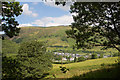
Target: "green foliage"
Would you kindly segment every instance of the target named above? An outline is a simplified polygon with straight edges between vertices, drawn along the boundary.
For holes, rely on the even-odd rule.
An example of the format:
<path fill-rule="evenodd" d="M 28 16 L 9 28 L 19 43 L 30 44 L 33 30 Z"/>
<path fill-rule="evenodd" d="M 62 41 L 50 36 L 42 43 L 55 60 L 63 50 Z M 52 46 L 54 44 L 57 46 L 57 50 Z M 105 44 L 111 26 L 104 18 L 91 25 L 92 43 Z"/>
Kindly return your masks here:
<path fill-rule="evenodd" d="M 12 41 L 5 39 L 6 40 L 2 40 L 2 50 L 3 56 L 11 56 L 12 54 L 16 54 L 17 55 L 19 45 Z"/>
<path fill-rule="evenodd" d="M 77 62 L 77 58 L 75 56 L 74 61 L 75 62 Z"/>
<path fill-rule="evenodd" d="M 23 78 L 41 78 L 44 74 L 45 73 L 52 68 L 52 58 L 50 54 L 51 53 L 47 53 L 46 51 L 46 48 L 44 44 L 42 42 L 34 41 L 29 41 L 31 42 L 26 42 L 22 43 L 18 52 L 18 56 L 17 56 L 20 61 L 21 65 L 22 63 L 21 69 L 21 73 L 24 75 Z"/>
<path fill-rule="evenodd" d="M 78 57 L 78 62 L 85 61 L 86 59 L 82 56 L 80 57 Z"/>
<path fill-rule="evenodd" d="M 19 61 L 16 59 L 14 59 L 10 57 L 3 56 L 2 59 L 2 79 L 5 80 L 12 78 L 12 79 L 19 80 L 21 79 L 22 75 L 20 72 L 21 72 L 20 69 L 21 65 Z"/>
<path fill-rule="evenodd" d="M 91 59 L 97 59 L 98 57 L 96 53 L 94 53 L 91 55 Z"/>
<path fill-rule="evenodd" d="M 10 37 L 10 38 L 14 36 L 17 36 L 20 30 L 20 28 L 15 27 L 19 25 L 17 21 L 16 22 L 14 17 L 19 17 L 17 16 L 21 15 L 23 10 L 22 11 L 22 6 L 18 3 L 20 2 L 2 2 L 2 22 L 4 22 L 2 25 L 2 31 L 4 31 L 6 35 Z"/>
<path fill-rule="evenodd" d="M 99 57 L 99 58 L 103 58 L 103 54 L 101 53 Z"/>
<path fill-rule="evenodd" d="M 60 66 L 60 70 L 64 73 L 65 73 L 70 70 L 65 67 Z"/>
<path fill-rule="evenodd" d="M 101 66 L 105 66 L 105 63 L 102 63 Z"/>
<path fill-rule="evenodd" d="M 63 41 L 64 41 L 68 42 L 67 37 L 63 36 L 61 39 Z"/>
<path fill-rule="evenodd" d="M 101 45 L 108 46 L 105 48 L 111 48 L 109 47 L 116 48 L 120 53 L 120 46 L 119 48 L 120 42 L 120 29 L 119 24 L 120 16 L 118 16 L 118 15 L 120 11 L 119 6 L 120 8 L 120 2 L 108 3 L 102 2 L 92 3 L 74 2 L 71 6 L 70 11 L 71 13 L 75 13 L 77 15 L 73 15 L 74 23 L 72 23 L 71 28 L 71 29 L 66 31 L 66 35 L 67 33 L 68 37 L 70 37 L 76 40 L 76 46 L 79 48 L 92 48 L 94 46 L 99 45 L 97 46 Z"/>
<path fill-rule="evenodd" d="M 120 52 L 116 53 L 115 54 L 114 52 L 113 57 L 120 56 Z"/>
<path fill-rule="evenodd" d="M 66 56 L 66 58 L 69 62 L 71 57 L 71 56 Z"/>
<path fill-rule="evenodd" d="M 57 61 L 62 60 L 62 56 L 60 55 L 54 55 L 54 60 L 59 60 Z"/>

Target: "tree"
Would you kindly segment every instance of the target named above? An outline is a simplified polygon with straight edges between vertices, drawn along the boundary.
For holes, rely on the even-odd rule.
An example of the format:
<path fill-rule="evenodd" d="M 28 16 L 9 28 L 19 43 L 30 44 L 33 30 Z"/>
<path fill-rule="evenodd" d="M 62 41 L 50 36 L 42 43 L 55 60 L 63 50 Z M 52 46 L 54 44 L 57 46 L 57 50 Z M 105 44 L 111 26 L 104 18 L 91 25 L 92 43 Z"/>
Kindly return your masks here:
<path fill-rule="evenodd" d="M 24 75 L 23 78 L 33 78 L 31 79 L 42 78 L 44 75 L 44 73 L 48 73 L 46 72 L 52 68 L 52 59 L 50 54 L 46 52 L 46 48 L 44 44 L 40 42 L 36 41 L 29 41 L 31 42 L 26 42 L 22 43 L 18 52 L 18 56 L 17 56 L 20 61 L 21 65 L 22 63 L 21 70 L 22 75 Z"/>
<path fill-rule="evenodd" d="M 74 60 L 74 62 L 77 62 L 77 59 L 75 55 Z"/>
<path fill-rule="evenodd" d="M 17 44 L 14 42 L 6 39 L 2 41 L 2 55 L 5 56 L 11 56 L 11 54 L 16 54 L 17 56 L 18 50 L 18 46 L 19 48 L 18 44 Z"/>
<path fill-rule="evenodd" d="M 99 58 L 103 58 L 103 53 L 101 53 L 99 57 Z"/>
<path fill-rule="evenodd" d="M 94 53 L 91 55 L 91 59 L 97 59 L 98 58 L 96 53 Z"/>
<path fill-rule="evenodd" d="M 120 24 L 119 26 L 120 18 L 120 2 L 113 2 L 111 3 L 103 2 L 91 3 L 75 2 L 71 5 L 70 12 L 75 14 L 77 15 L 73 15 L 74 22 L 72 23 L 71 28 L 71 29 L 66 31 L 67 36 L 76 40 L 76 44 L 77 48 L 92 48 L 97 43 L 99 43 L 100 46 L 107 46 L 104 48 L 111 48 L 109 47 L 116 48 L 120 53 Z M 98 42 L 98 39 L 100 39 L 100 42 Z"/>
<path fill-rule="evenodd" d="M 19 25 L 17 21 L 15 21 L 15 17 L 17 17 L 22 14 L 22 10 L 23 12 L 22 7 L 19 3 L 20 2 L 11 2 L 7 1 L 9 2 L 2 2 L 2 31 L 4 31 L 7 36 L 11 38 L 14 36 L 17 36 L 20 30 L 21 29 L 16 27 Z"/>
<path fill-rule="evenodd" d="M 85 61 L 86 59 L 82 56 L 80 57 L 78 57 L 78 62 Z"/>
<path fill-rule="evenodd" d="M 3 56 L 2 59 L 2 79 L 5 80 L 10 79 L 21 80 L 22 76 L 23 75 L 19 72 L 21 72 L 20 69 L 21 65 L 19 61 L 17 59 L 13 59 L 12 57 Z"/>
<path fill-rule="evenodd" d="M 18 45 L 16 43 L 9 40 L 6 40 L 6 39 L 2 41 L 2 55 L 0 57 L 2 60 L 2 79 L 6 80 L 12 78 L 18 80 L 20 80 L 22 75 L 20 72 L 20 68 L 21 64 L 20 63 L 16 57 L 16 56 L 12 56 L 11 58 L 11 54 L 16 54 L 17 55 L 18 49 Z"/>
<path fill-rule="evenodd" d="M 57 55 L 57 53 L 54 57 L 54 59 L 59 61 L 62 60 L 62 56 L 61 55 Z"/>
<path fill-rule="evenodd" d="M 70 61 L 70 56 L 66 56 L 67 61 Z"/>
<path fill-rule="evenodd" d="M 73 57 L 69 55 L 70 56 L 65 57 L 67 58 L 67 60 L 71 61 L 69 60 Z"/>

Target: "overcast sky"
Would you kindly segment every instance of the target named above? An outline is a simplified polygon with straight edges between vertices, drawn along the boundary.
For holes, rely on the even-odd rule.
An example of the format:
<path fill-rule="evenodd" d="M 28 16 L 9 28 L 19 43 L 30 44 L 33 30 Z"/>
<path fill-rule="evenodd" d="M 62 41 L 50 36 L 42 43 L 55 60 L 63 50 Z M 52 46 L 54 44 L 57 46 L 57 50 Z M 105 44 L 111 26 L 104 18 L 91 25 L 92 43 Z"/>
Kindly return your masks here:
<path fill-rule="evenodd" d="M 22 15 L 21 15 L 15 19 L 19 22 L 19 25 L 20 23 L 19 27 L 28 26 L 38 26 L 47 27 L 51 26 L 66 25 L 70 25 L 73 21 L 72 15 L 71 15 L 69 11 L 70 5 L 72 3 L 69 3 L 65 6 L 60 5 L 58 6 L 54 4 L 56 3 L 52 2 L 20 2 L 21 5 L 23 5 L 22 10 L 23 8 L 23 12 Z"/>

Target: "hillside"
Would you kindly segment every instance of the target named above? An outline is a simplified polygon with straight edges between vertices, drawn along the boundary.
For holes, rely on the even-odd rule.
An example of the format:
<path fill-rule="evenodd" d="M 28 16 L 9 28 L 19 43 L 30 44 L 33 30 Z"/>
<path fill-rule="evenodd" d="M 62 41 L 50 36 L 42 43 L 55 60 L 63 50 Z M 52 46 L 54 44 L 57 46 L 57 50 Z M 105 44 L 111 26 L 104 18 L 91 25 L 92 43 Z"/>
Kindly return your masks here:
<path fill-rule="evenodd" d="M 54 78 L 53 75 L 54 74 L 56 74 L 56 78 L 57 78 L 79 78 L 74 80 L 80 80 L 78 79 L 82 76 L 79 75 L 86 74 L 86 76 L 84 77 L 89 78 L 111 78 L 117 76 L 117 74 L 116 76 L 117 70 L 118 68 L 113 69 L 109 69 L 111 70 L 110 72 L 106 70 L 108 70 L 108 68 L 116 67 L 117 66 L 113 64 L 117 64 L 117 62 L 114 62 L 119 58 L 117 57 L 110 57 L 112 58 L 108 58 L 94 59 L 81 62 L 74 63 L 68 64 L 64 64 L 63 66 L 69 69 L 70 70 L 66 73 L 62 73 L 62 72 L 59 67 L 61 66 L 61 64 L 53 64 L 53 69 L 51 70 L 49 75 L 47 76 L 50 77 Z M 114 76 L 113 74 L 114 72 Z M 70 79 L 72 80 L 74 79 Z"/>
<path fill-rule="evenodd" d="M 47 46 L 47 49 L 51 51 L 57 51 L 57 52 L 61 50 L 64 50 L 64 52 L 68 52 L 72 53 L 71 52 L 73 53 L 73 51 L 72 47 L 75 43 L 75 40 L 71 39 L 72 38 L 67 38 L 67 36 L 65 32 L 67 30 L 71 28 L 68 26 L 58 26 L 54 27 L 21 27 L 20 33 L 19 36 L 14 37 L 11 39 L 9 39 L 17 43 L 20 43 L 25 41 L 36 40 L 45 42 Z M 102 51 L 100 46 L 98 46 L 92 49 L 86 50 L 76 50 L 79 51 L 74 53 L 77 53 L 84 54 L 88 53 L 92 53 L 96 52 L 101 53 L 111 54 L 115 52 L 117 52 L 117 50 L 113 49 L 106 50 Z"/>
<path fill-rule="evenodd" d="M 34 40 L 43 41 L 47 43 L 47 45 L 52 46 L 59 46 L 57 47 L 64 46 L 68 47 L 71 46 L 74 42 L 74 40 L 70 39 L 68 39 L 66 34 L 65 33 L 66 30 L 69 29 L 70 29 L 70 27 L 64 26 L 61 26 L 57 27 L 44 27 L 46 28 L 42 27 L 22 27 L 20 32 L 19 36 L 13 38 L 11 39 L 17 43 L 19 43 L 25 41 Z"/>

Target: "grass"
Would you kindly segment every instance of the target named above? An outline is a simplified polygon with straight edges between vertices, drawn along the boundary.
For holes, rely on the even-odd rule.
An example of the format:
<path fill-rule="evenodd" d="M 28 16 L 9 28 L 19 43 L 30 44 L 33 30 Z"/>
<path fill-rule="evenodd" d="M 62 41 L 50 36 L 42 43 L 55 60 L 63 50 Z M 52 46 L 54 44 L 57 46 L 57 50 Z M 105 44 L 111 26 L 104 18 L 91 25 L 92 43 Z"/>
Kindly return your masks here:
<path fill-rule="evenodd" d="M 67 51 L 71 51 L 70 53 L 72 53 L 73 48 L 72 50 L 72 46 L 75 44 L 75 40 L 71 39 L 72 38 L 67 38 L 67 36 L 65 32 L 67 30 L 71 28 L 68 26 L 57 26 L 55 27 L 45 27 L 47 28 L 43 27 L 22 27 L 20 32 L 19 36 L 17 36 L 11 39 L 12 40 L 18 43 L 22 43 L 21 42 L 33 40 L 44 41 L 48 47 L 47 49 L 50 51 L 54 51 L 57 50 L 57 51 L 61 49 L 62 50 Z M 104 51 L 100 49 L 102 47 L 96 46 L 98 47 L 94 47 L 93 49 L 86 49 L 86 51 L 94 51 L 98 52 L 105 53 L 105 55 L 109 55 L 113 53 L 115 53 L 118 51 L 112 48 L 108 49 L 109 50 L 104 50 Z M 81 52 L 85 50 L 79 49 L 80 53 L 79 51 L 78 54 L 86 54 L 88 53 Z M 60 48 L 58 47 L 49 47 L 51 46 L 64 46 Z M 63 47 L 65 46 L 69 46 L 67 48 Z"/>
<path fill-rule="evenodd" d="M 105 67 L 100 65 L 104 63 L 107 67 L 108 68 L 110 68 L 110 65 L 117 63 L 114 61 L 119 58 L 117 57 L 110 57 L 108 58 L 94 59 L 81 62 L 72 63 L 68 64 L 63 64 L 63 67 L 64 65 L 67 69 L 68 67 L 70 71 L 69 71 L 65 74 L 61 72 L 59 66 L 61 66 L 61 64 L 53 64 L 53 68 L 50 72 L 49 71 L 50 75 L 46 77 L 48 78 L 49 76 L 50 78 L 54 78 L 53 75 L 54 74 L 55 74 L 57 78 L 72 78 L 72 77 L 81 75 L 87 73 L 91 71 L 95 71 L 100 69 Z"/>

